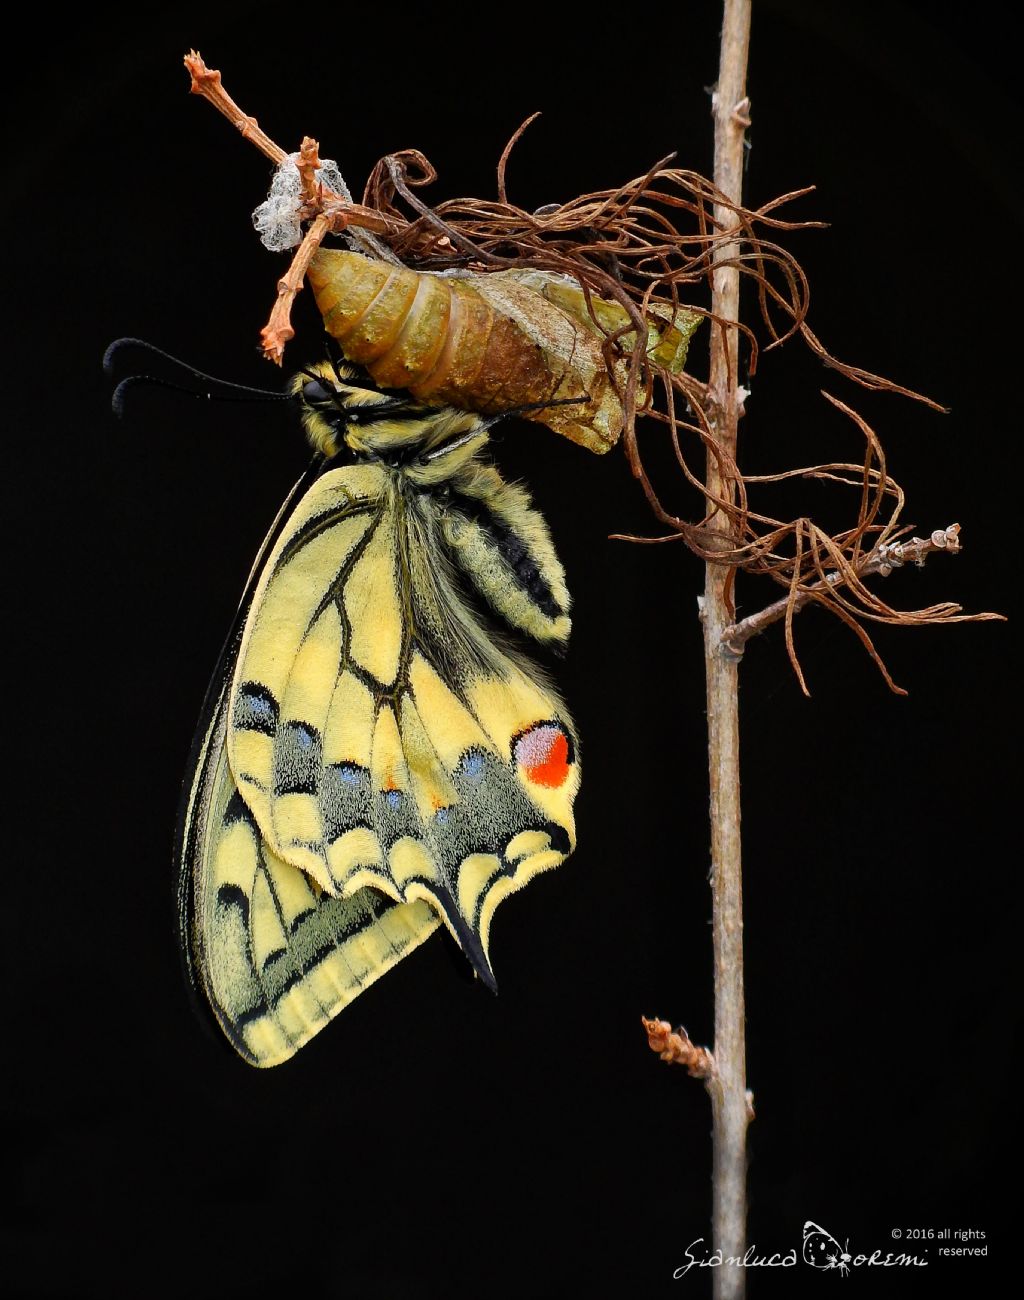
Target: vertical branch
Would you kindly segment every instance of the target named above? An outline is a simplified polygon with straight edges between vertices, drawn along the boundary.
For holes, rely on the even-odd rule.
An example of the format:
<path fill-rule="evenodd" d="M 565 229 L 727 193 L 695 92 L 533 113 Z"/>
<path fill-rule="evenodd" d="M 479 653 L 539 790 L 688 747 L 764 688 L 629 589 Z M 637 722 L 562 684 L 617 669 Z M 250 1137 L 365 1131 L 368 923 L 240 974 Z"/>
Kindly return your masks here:
<path fill-rule="evenodd" d="M 722 653 L 722 632 L 735 621 L 732 597 L 734 570 L 712 561 L 707 563 L 703 606 L 710 784 L 715 1004 L 714 1054 L 717 1070 L 708 1083 L 713 1109 L 713 1242 L 724 1258 L 744 1255 L 746 1227 L 746 1131 L 748 1122 L 745 1065 L 738 703 L 738 661 Z M 750 23 L 750 0 L 724 0 L 719 77 L 714 102 L 714 179 L 718 188 L 736 205 L 741 198 L 745 127 L 748 123 L 745 85 Z M 709 383 L 711 417 L 716 440 L 724 456 L 707 455 L 706 490 L 710 510 L 714 500 L 734 501 L 736 484 L 728 469 L 735 465 L 740 399 L 737 391 L 738 329 L 721 325 L 713 330 Z M 712 312 L 719 321 L 738 321 L 739 297 L 738 245 L 722 244 L 714 256 Z M 715 1271 L 715 1300 L 736 1300 L 745 1293 L 744 1269 L 728 1265 Z M 724 550 L 730 543 L 731 524 L 721 510 L 709 521 Z M 721 229 L 737 223 L 729 208 L 715 207 L 715 219 Z"/>

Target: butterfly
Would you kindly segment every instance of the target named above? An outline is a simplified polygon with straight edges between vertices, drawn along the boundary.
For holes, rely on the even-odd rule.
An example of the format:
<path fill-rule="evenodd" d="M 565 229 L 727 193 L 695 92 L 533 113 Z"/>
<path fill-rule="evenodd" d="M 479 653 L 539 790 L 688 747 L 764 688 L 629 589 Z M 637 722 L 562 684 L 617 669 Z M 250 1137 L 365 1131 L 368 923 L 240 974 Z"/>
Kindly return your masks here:
<path fill-rule="evenodd" d="M 495 987 L 488 942 L 495 909 L 509 894 L 564 860 L 576 844 L 572 805 L 579 786 L 578 744 L 572 720 L 554 688 L 513 643 L 511 631 L 560 652 L 568 638 L 570 597 L 546 524 L 522 487 L 505 482 L 485 456 L 491 426 L 501 417 L 422 405 L 405 392 L 377 388 L 363 371 L 333 360 L 299 374 L 293 386 L 316 458 L 285 503 L 265 540 L 206 700 L 192 754 L 178 831 L 179 919 L 187 970 L 231 1045 L 251 1065 L 268 1068 L 288 1059 L 348 1003 L 443 925 L 451 933 L 484 984 Z"/>
<path fill-rule="evenodd" d="M 811 1221 L 806 1221 L 803 1230 L 803 1244 L 802 1253 L 805 1262 L 815 1268 L 826 1270 L 838 1269 L 842 1275 L 848 1274 L 851 1255 L 825 1230 Z"/>

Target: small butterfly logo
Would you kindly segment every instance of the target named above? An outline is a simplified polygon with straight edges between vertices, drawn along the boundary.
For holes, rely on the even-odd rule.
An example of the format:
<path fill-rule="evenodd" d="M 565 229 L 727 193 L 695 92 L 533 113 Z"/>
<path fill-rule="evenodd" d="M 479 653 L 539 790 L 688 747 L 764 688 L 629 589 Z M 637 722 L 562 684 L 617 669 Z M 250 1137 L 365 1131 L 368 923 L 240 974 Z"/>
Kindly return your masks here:
<path fill-rule="evenodd" d="M 828 1232 L 812 1221 L 806 1221 L 803 1228 L 803 1245 L 802 1252 L 804 1261 L 811 1266 L 823 1270 L 838 1269 L 842 1275 L 848 1275 L 851 1256 L 847 1248 L 843 1248 Z"/>

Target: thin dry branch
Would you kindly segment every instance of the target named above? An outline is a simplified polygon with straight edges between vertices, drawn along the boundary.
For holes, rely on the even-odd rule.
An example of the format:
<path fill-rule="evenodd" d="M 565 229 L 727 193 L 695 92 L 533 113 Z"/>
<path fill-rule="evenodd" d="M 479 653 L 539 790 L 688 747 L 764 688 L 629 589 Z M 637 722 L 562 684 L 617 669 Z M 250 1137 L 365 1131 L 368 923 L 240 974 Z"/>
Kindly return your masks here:
<path fill-rule="evenodd" d="M 751 9 L 750 0 L 725 0 L 717 87 L 713 98 L 715 182 L 726 203 L 714 209 L 714 220 L 732 239 L 715 247 L 712 277 L 712 308 L 716 326 L 711 339 L 707 411 L 701 422 L 706 428 L 705 518 L 716 544 L 706 550 L 704 598 L 701 607 L 705 661 L 710 801 L 712 925 L 715 999 L 714 1074 L 707 1081 L 713 1119 L 712 1236 L 720 1258 L 742 1258 L 746 1244 L 746 1133 L 750 1118 L 746 1083 L 742 868 L 738 694 L 738 664 L 720 655 L 721 631 L 735 618 L 734 572 L 720 557 L 734 552 L 746 526 L 745 488 L 737 464 L 738 427 L 744 395 L 738 382 L 740 332 L 738 328 L 742 262 L 737 243 L 745 234 L 739 201 L 742 193 L 744 132 L 750 121 L 746 85 Z M 742 1269 L 718 1269 L 713 1284 L 715 1300 L 741 1300 L 746 1288 Z"/>
<path fill-rule="evenodd" d="M 287 272 L 278 282 L 278 294 L 270 319 L 261 332 L 264 355 L 278 365 L 282 363 L 284 344 L 295 335 L 290 322 L 291 308 L 295 297 L 302 287 L 306 271 L 316 249 L 328 233 L 338 233 L 351 227 L 375 235 L 395 234 L 392 224 L 377 211 L 352 202 L 313 178 L 320 164 L 317 141 L 304 137 L 297 162 L 305 205 L 302 217 L 313 222 Z M 261 130 L 255 117 L 244 113 L 223 87 L 221 73 L 207 67 L 200 54 L 194 50 L 185 55 L 184 64 L 190 75 L 190 91 L 206 99 L 279 168 L 290 156 Z M 370 251 L 374 249 L 373 241 L 368 240 Z"/>
<path fill-rule="evenodd" d="M 191 77 L 190 91 L 205 98 L 239 130 L 242 135 L 276 164 L 281 164 L 287 154 L 261 130 L 255 117 L 245 114 L 223 88 L 221 72 L 208 68 L 198 51 L 192 50 L 184 58 L 184 64 Z"/>
<path fill-rule="evenodd" d="M 825 578 L 769 605 L 724 629 L 721 642 L 722 653 L 737 660 L 742 657 L 747 642 L 773 624 L 802 610 L 812 603 L 827 603 L 833 592 L 850 577 L 837 569 L 826 573 Z M 857 580 L 873 576 L 887 577 L 895 570 L 910 564 L 923 567 L 928 556 L 937 553 L 952 555 L 961 553 L 960 525 L 955 523 L 934 531 L 926 538 L 917 537 L 881 543 L 852 568 Z M 878 622 L 896 623 L 903 626 L 917 626 L 940 622 L 1003 620 L 1003 615 L 989 613 L 962 615 L 960 606 L 949 602 L 910 611 L 895 611 L 871 592 L 870 597 L 873 608 L 860 611 L 862 616 Z"/>
<path fill-rule="evenodd" d="M 268 321 L 261 331 L 261 344 L 264 355 L 279 364 L 282 360 L 285 345 L 294 335 L 294 329 L 290 322 L 291 308 L 297 293 L 302 289 L 310 261 L 330 229 L 330 218 L 321 213 L 308 229 L 286 273 L 277 283 L 278 295 Z"/>

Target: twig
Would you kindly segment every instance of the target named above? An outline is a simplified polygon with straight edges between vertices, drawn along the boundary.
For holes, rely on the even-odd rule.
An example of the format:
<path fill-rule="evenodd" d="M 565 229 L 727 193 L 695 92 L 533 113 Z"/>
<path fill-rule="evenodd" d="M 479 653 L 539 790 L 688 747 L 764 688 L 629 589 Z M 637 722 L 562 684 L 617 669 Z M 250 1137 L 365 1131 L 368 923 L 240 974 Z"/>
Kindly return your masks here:
<path fill-rule="evenodd" d="M 737 662 L 719 653 L 723 631 L 734 622 L 733 589 L 735 570 L 709 558 L 701 614 L 704 632 L 709 754 L 715 1003 L 714 1074 L 706 1080 L 713 1110 L 713 1245 L 723 1258 L 744 1256 L 746 1231 L 746 1131 L 749 1118 L 745 1072 L 743 946 Z M 717 535 L 722 550 L 733 549 L 737 543 L 731 506 L 736 498 L 736 447 L 741 404 L 738 390 L 738 327 L 740 275 L 737 244 L 718 244 L 713 256 L 711 357 L 709 381 L 710 419 L 717 450 L 708 449 L 705 488 L 709 529 Z M 725 0 L 718 83 L 713 102 L 715 129 L 714 185 L 736 207 L 741 200 L 745 126 L 749 124 L 750 104 L 745 91 L 750 25 L 750 0 Z M 740 1300 L 746 1294 L 743 1268 L 715 1269 L 715 1300 Z M 741 226 L 730 208 L 715 206 L 715 221 L 724 229 Z"/>
<path fill-rule="evenodd" d="M 373 232 L 364 236 L 365 251 L 378 255 L 382 247 L 371 238 L 373 234 L 395 237 L 409 224 L 402 219 L 385 215 L 373 208 L 351 202 L 314 178 L 320 163 L 317 141 L 304 137 L 297 164 L 301 177 L 304 202 L 303 217 L 313 220 L 286 274 L 278 282 L 278 293 L 269 321 L 261 332 L 264 356 L 281 365 L 285 343 L 295 334 L 290 322 L 291 306 L 297 293 L 301 290 L 308 265 L 325 235 L 352 228 L 356 231 Z M 223 88 L 221 72 L 207 67 L 200 54 L 193 50 L 183 60 L 191 78 L 191 91 L 205 98 L 251 142 L 279 167 L 288 159 L 287 153 L 261 130 L 255 117 L 245 114 Z"/>
<path fill-rule="evenodd" d="M 301 289 L 310 261 L 330 228 L 330 219 L 326 214 L 320 213 L 307 231 L 285 275 L 279 279 L 277 286 L 278 294 L 268 322 L 261 330 L 261 344 L 264 355 L 277 364 L 281 365 L 285 343 L 295 335 L 290 320 L 291 306 L 297 294 Z"/>
<path fill-rule="evenodd" d="M 296 166 L 301 178 L 302 193 L 305 204 L 312 210 L 322 207 L 324 188 L 323 183 L 317 184 L 316 173 L 321 167 L 318 142 L 307 135 L 302 141 Z"/>
<path fill-rule="evenodd" d="M 834 591 L 846 578 L 838 569 L 826 575 L 825 579 L 799 591 L 793 598 L 785 597 L 725 628 L 720 639 L 721 653 L 736 660 L 742 657 L 746 642 L 774 623 L 787 617 L 787 612 L 796 613 L 815 600 L 817 592 Z M 906 542 L 899 541 L 880 545 L 858 565 L 853 566 L 855 574 L 861 578 L 877 575 L 887 577 L 895 569 L 911 563 L 923 568 L 927 556 L 936 552 L 958 554 L 961 548 L 959 538 L 960 524 L 952 524 L 945 529 L 933 531 L 928 539 L 916 537 Z"/>
<path fill-rule="evenodd" d="M 662 1061 L 685 1066 L 691 1077 L 706 1079 L 712 1078 L 715 1073 L 715 1060 L 709 1049 L 695 1045 L 691 1040 L 683 1027 L 673 1030 L 669 1022 L 657 1019 L 651 1019 L 641 1016 L 641 1020 L 648 1037 L 648 1043 L 652 1051 L 658 1053 Z"/>
<path fill-rule="evenodd" d="M 287 153 L 262 131 L 255 117 L 244 114 L 223 88 L 221 74 L 217 69 L 208 69 L 198 51 L 192 50 L 184 59 L 184 64 L 191 77 L 191 92 L 205 98 L 239 130 L 245 139 L 250 141 L 277 165 L 284 161 Z"/>
<path fill-rule="evenodd" d="M 207 68 L 198 52 L 192 51 L 183 59 L 192 79 L 191 91 L 205 98 L 237 127 L 245 138 L 250 141 L 277 165 L 283 163 L 289 155 L 264 133 L 253 116 L 245 115 L 223 88 L 220 71 Z M 307 216 L 312 217 L 322 212 L 330 218 L 330 230 L 335 232 L 350 227 L 356 227 L 395 238 L 408 226 L 408 222 L 398 217 L 384 214 L 375 208 L 352 202 L 321 183 L 308 208 Z M 305 137 L 299 163 L 306 164 L 312 158 L 318 162 L 316 141 Z"/>

